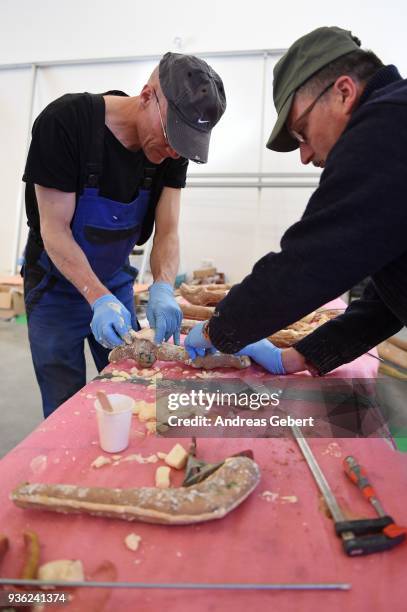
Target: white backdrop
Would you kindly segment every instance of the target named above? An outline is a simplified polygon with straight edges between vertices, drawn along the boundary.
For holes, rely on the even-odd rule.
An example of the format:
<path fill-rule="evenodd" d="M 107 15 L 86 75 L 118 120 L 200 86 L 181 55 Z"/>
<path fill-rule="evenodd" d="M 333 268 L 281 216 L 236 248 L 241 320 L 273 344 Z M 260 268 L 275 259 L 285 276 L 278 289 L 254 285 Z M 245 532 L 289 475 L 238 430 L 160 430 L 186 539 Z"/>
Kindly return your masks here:
<path fill-rule="evenodd" d="M 386 63 L 395 62 L 401 71 L 407 72 L 407 59 L 403 45 L 406 10 L 404 3 L 394 0 L 385 6 L 378 2 L 342 2 L 336 9 L 321 0 L 314 1 L 311 6 L 301 2 L 279 3 L 261 0 L 248 2 L 207 0 L 203 5 L 179 0 L 157 1 L 148 5 L 135 0 L 81 0 L 35 0 L 0 0 L 0 63 L 9 67 L 0 71 L 0 160 L 2 171 L 2 223 L 0 229 L 0 273 L 10 272 L 13 266 L 13 244 L 17 223 L 17 204 L 21 187 L 20 179 L 24 165 L 29 117 L 31 69 L 24 64 L 90 58 L 159 55 L 168 50 L 199 54 L 205 58 L 205 52 L 285 48 L 299 36 L 319 25 L 337 25 L 350 29 L 362 39 L 363 47 L 372 48 Z M 227 271 L 230 279 L 236 281 L 249 271 L 256 259 L 270 250 L 277 250 L 282 232 L 301 216 L 312 188 L 285 188 L 268 189 L 244 188 L 188 188 L 184 190 L 181 221 L 182 271 L 190 271 L 204 259 L 213 259 L 219 269 Z M 201 175 L 209 173 L 272 173 L 315 172 L 314 168 L 300 166 L 297 153 L 275 154 L 264 148 L 275 117 L 272 101 L 272 69 L 276 58 L 259 56 L 224 56 L 206 58 L 223 78 L 228 100 L 227 112 L 213 132 L 209 162 L 204 166 L 190 165 L 190 173 Z M 131 62 L 39 67 L 34 98 L 33 118 L 51 100 L 66 92 L 83 91 L 99 92 L 109 89 L 121 89 L 132 95 L 137 94 L 154 66 L 152 60 Z M 18 252 L 22 251 L 26 233 L 23 228 Z"/>

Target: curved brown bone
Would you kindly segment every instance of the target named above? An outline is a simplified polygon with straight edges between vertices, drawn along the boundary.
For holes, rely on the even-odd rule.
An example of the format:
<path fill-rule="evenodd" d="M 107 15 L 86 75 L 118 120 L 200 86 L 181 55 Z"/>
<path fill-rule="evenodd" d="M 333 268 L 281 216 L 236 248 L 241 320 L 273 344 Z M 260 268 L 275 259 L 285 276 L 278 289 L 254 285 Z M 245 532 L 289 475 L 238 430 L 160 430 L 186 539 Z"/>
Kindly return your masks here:
<path fill-rule="evenodd" d="M 22 484 L 11 493 L 12 500 L 18 507 L 64 513 L 86 514 L 132 521 L 173 525 L 192 524 L 222 518 L 243 502 L 259 483 L 260 473 L 258 465 L 247 457 L 229 457 L 219 469 L 203 481 L 189 487 L 162 489 L 145 487 L 130 489 L 92 487 L 58 484 Z"/>
<path fill-rule="evenodd" d="M 187 319 L 195 319 L 200 321 L 210 319 L 215 311 L 215 307 L 204 306 L 200 306 L 188 304 L 180 304 L 181 309 L 183 313 L 183 317 Z"/>
<path fill-rule="evenodd" d="M 203 286 L 190 286 L 184 283 L 180 287 L 181 295 L 193 305 L 210 306 L 215 306 L 227 295 L 228 291 L 224 290 L 209 290 Z"/>

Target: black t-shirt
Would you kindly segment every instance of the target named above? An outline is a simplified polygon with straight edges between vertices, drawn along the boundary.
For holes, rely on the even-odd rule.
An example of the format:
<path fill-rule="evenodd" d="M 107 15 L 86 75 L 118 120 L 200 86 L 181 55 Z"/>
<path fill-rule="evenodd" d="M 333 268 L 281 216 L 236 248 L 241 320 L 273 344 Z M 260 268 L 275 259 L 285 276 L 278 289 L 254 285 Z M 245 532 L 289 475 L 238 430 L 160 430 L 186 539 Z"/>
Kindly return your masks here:
<path fill-rule="evenodd" d="M 34 184 L 67 192 L 76 192 L 78 198 L 83 191 L 86 178 L 86 164 L 90 161 L 89 157 L 92 129 L 92 106 L 89 94 L 67 94 L 50 103 L 35 120 L 32 131 L 32 140 L 29 151 L 23 179 L 26 183 L 25 199 L 30 238 L 35 240 L 36 244 L 42 247 L 38 206 L 35 193 Z M 145 164 L 156 167 L 151 190 L 150 205 L 144 222 L 138 244 L 142 244 L 150 237 L 154 224 L 155 208 L 164 186 L 175 188 L 181 188 L 185 186 L 188 161 L 184 158 L 175 159 L 167 158 L 160 165 L 155 165 L 148 161 L 142 150 L 132 151 L 125 148 L 105 125 L 103 160 L 103 171 L 99 181 L 100 196 L 127 204 L 136 198 L 142 178 Z M 108 91 L 105 95 L 128 95 L 119 91 Z"/>

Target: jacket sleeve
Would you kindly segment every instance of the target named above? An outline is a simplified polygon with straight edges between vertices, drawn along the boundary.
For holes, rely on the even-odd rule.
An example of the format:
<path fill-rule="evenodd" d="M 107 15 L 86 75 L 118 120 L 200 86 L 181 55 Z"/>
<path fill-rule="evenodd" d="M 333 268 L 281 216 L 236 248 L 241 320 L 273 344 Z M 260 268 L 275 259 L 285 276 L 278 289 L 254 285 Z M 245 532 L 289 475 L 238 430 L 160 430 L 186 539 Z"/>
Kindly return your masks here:
<path fill-rule="evenodd" d="M 301 220 L 288 229 L 282 239 L 280 252 L 267 254 L 256 263 L 251 273 L 239 284 L 233 287 L 227 296 L 218 306 L 209 324 L 209 333 L 213 345 L 224 352 L 232 353 L 293 323 L 316 308 L 337 297 L 361 280 L 373 274 L 402 255 L 406 251 L 407 217 L 405 206 L 407 165 L 407 125 L 404 105 L 366 103 L 355 112 L 346 129 L 329 154 L 319 187 L 311 197 Z"/>
<path fill-rule="evenodd" d="M 295 347 L 305 358 L 307 362 L 312 364 L 321 376 L 345 363 L 352 361 L 384 340 L 398 332 L 403 326 L 399 319 L 388 309 L 376 291 L 371 281 L 365 289 L 362 298 L 351 303 L 345 313 L 330 321 L 318 328 L 311 334 L 297 343 Z"/>

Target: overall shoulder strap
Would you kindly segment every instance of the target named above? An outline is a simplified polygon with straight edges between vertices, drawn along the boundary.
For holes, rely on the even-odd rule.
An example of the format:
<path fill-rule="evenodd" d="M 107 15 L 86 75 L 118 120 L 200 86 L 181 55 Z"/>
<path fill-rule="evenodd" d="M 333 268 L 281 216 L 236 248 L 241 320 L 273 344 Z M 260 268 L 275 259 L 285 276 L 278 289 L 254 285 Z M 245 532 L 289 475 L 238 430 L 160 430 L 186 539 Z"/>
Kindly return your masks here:
<path fill-rule="evenodd" d="M 103 150 L 105 123 L 105 103 L 102 95 L 96 94 L 86 94 L 90 97 L 92 109 L 92 121 L 91 140 L 89 150 L 88 160 L 86 164 L 86 170 L 85 187 L 90 187 L 97 188 L 99 185 L 99 179 L 102 173 L 103 167 Z"/>

